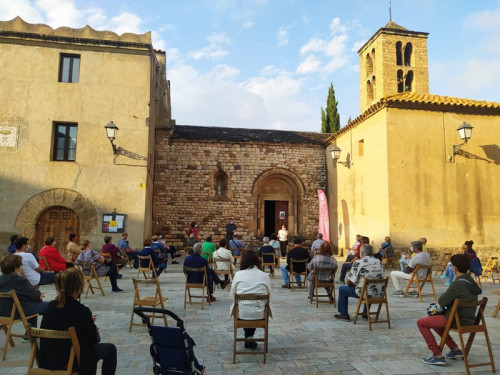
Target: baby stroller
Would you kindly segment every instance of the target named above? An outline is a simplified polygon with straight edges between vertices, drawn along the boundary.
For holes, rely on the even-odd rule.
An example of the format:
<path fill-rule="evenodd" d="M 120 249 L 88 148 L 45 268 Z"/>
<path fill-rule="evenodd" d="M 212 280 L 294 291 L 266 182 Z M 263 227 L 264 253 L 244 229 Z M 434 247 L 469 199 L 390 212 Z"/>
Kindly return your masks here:
<path fill-rule="evenodd" d="M 168 310 L 162 309 L 138 307 L 134 309 L 135 314 L 141 317 L 143 323 L 147 325 L 148 331 L 152 341 L 150 348 L 150 352 L 153 359 L 153 365 L 154 375 L 172 375 L 176 374 L 193 375 L 204 374 L 205 367 L 199 364 L 194 355 L 193 348 L 195 344 L 193 340 L 187 333 L 184 327 L 183 322 L 177 315 Z M 151 326 L 150 318 L 143 313 L 167 314 L 177 322 L 177 327 Z"/>

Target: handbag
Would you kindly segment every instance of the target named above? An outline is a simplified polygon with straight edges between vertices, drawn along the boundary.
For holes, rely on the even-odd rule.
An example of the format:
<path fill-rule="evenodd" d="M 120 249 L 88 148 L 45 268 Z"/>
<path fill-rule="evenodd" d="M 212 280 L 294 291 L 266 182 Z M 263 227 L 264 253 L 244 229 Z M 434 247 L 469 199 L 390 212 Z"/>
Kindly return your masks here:
<path fill-rule="evenodd" d="M 427 313 L 429 316 L 440 315 L 444 313 L 444 309 L 437 303 L 431 303 L 427 309 Z"/>

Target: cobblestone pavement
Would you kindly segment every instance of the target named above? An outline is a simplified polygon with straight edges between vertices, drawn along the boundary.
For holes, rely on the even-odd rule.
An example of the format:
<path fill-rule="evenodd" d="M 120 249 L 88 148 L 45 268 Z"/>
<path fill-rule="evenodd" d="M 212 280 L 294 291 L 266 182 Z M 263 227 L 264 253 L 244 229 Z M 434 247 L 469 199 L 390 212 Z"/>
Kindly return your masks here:
<path fill-rule="evenodd" d="M 293 291 L 281 289 L 282 277 L 278 273 L 272 281 L 272 303 L 274 318 L 270 320 L 269 335 L 269 351 L 265 365 L 261 355 L 238 356 L 236 365 L 232 363 L 233 321 L 229 314 L 231 302 L 228 291 L 216 289 L 215 294 L 217 300 L 203 310 L 198 306 L 189 306 L 183 310 L 184 282 L 181 265 L 169 265 L 168 271 L 160 276 L 162 293 L 169 298 L 165 305 L 184 320 L 188 332 L 196 342 L 195 353 L 200 362 L 207 367 L 207 374 L 345 374 L 425 374 L 436 373 L 459 374 L 465 373 L 463 360 L 448 360 L 446 366 L 439 367 L 426 365 L 419 359 L 430 354 L 416 326 L 416 320 L 426 315 L 426 308 L 433 300 L 429 287 L 425 286 L 424 302 L 409 297 L 404 299 L 390 296 L 389 301 L 391 320 L 391 330 L 384 324 L 375 325 L 370 332 L 368 328 L 368 322 L 361 320 L 355 325 L 351 322 L 336 321 L 333 317 L 336 310 L 331 304 L 310 305 L 305 290 Z M 118 374 L 152 374 L 152 364 L 149 352 L 150 339 L 144 327 L 133 327 L 132 333 L 128 332 L 133 296 L 132 277 L 136 277 L 136 270 L 126 268 L 119 283 L 125 293 L 111 293 L 109 281 L 104 282 L 106 296 L 90 295 L 88 299 L 82 298 L 82 302 L 98 315 L 96 323 L 100 329 L 102 342 L 113 342 L 118 348 Z M 489 298 L 487 309 L 487 324 L 496 362 L 500 365 L 500 318 L 491 318 L 499 297 L 490 292 L 499 289 L 499 284 L 492 284 L 491 279 L 483 285 L 483 295 Z M 0 374 L 25 374 L 29 353 L 29 344 L 15 338 L 16 347 L 9 349 L 6 361 L 0 363 Z M 488 358 L 483 334 L 477 335 L 470 356 L 472 363 Z M 54 299 L 55 293 L 53 286 L 43 286 L 42 290 L 46 295 L 46 300 Z M 438 296 L 445 290 L 444 281 L 438 278 L 434 279 Z M 492 373 L 488 366 L 471 371 L 475 373 Z M 349 311 L 353 317 L 356 300 L 350 298 Z M 4 343 L 5 335 L 0 332 L 0 346 Z M 395 289 L 390 281 L 389 294 Z"/>

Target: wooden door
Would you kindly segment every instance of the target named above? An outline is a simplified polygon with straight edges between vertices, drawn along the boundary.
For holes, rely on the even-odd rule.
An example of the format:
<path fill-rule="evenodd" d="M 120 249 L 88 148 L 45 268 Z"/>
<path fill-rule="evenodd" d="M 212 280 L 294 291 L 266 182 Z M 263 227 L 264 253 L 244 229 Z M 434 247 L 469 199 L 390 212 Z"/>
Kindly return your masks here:
<path fill-rule="evenodd" d="M 44 245 L 44 242 L 47 237 L 54 237 L 56 240 L 56 246 L 64 258 L 67 252 L 67 245 L 69 241 L 69 236 L 71 233 L 75 233 L 79 239 L 80 235 L 80 222 L 78 216 L 73 210 L 63 207 L 52 207 L 41 213 L 37 222 L 35 244 L 34 251 L 38 253 Z"/>
<path fill-rule="evenodd" d="M 289 231 L 288 224 L 288 201 L 276 201 L 275 204 L 275 229 L 276 233 L 280 230 L 283 225 L 285 225 Z"/>

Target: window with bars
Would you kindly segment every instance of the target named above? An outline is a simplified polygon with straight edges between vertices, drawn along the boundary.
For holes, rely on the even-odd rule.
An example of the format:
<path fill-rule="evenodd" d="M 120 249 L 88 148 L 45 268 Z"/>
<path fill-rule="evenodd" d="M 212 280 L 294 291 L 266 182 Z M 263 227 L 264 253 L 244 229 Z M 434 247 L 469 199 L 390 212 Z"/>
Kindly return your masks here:
<path fill-rule="evenodd" d="M 53 158 L 54 161 L 75 161 L 76 157 L 77 129 L 77 124 L 66 124 L 56 123 L 54 126 L 54 135 Z"/>
<path fill-rule="evenodd" d="M 79 79 L 80 55 L 68 54 L 61 54 L 60 57 L 59 80 L 59 82 L 70 83 L 78 83 Z"/>

